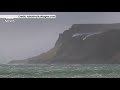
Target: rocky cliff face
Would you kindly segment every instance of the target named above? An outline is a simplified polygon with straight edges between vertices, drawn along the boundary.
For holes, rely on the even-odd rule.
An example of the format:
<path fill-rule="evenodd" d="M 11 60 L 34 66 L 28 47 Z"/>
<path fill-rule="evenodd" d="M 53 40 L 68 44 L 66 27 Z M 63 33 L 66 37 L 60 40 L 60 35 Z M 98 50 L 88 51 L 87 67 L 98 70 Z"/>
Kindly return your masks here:
<path fill-rule="evenodd" d="M 53 48 L 47 52 L 35 57 L 34 57 L 24 60 L 26 64 L 35 64 L 48 63 L 53 64 L 57 63 L 66 64 L 119 64 L 120 62 L 120 24 L 74 24 L 70 29 L 63 32 L 64 33 L 59 34 L 59 37 L 56 43 L 54 48 Z M 12 63 L 18 63 L 21 61 L 12 61 Z"/>

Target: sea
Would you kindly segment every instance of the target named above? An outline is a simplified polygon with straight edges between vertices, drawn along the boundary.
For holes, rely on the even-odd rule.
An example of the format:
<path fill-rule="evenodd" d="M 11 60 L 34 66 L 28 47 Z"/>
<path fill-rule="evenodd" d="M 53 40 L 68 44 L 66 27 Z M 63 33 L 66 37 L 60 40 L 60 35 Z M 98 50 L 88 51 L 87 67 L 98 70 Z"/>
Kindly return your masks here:
<path fill-rule="evenodd" d="M 48 64 L 32 65 L 11 65 L 1 64 L 0 67 L 0 78 L 120 78 L 120 65 L 118 64 Z"/>

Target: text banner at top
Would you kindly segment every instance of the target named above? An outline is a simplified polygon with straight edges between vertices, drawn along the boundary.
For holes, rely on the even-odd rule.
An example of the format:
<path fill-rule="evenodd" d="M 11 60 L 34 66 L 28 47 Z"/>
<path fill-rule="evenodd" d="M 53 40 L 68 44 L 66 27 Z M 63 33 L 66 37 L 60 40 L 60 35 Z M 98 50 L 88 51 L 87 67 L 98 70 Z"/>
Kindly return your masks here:
<path fill-rule="evenodd" d="M 32 19 L 39 18 L 44 18 L 42 19 L 47 18 L 56 18 L 56 15 L 0 15 L 0 18 L 5 19 L 11 19 L 24 18 L 22 19 L 29 18 L 34 18 Z"/>

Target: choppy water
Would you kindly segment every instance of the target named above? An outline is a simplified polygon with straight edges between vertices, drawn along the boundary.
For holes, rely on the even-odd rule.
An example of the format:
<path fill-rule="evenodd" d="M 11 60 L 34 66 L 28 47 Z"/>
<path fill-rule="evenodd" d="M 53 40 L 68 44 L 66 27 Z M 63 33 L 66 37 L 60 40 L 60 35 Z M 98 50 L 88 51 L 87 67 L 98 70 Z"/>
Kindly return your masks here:
<path fill-rule="evenodd" d="M 113 65 L 47 65 L 44 64 L 40 65 L 0 65 L 0 78 L 120 78 L 120 65 L 115 64 Z"/>

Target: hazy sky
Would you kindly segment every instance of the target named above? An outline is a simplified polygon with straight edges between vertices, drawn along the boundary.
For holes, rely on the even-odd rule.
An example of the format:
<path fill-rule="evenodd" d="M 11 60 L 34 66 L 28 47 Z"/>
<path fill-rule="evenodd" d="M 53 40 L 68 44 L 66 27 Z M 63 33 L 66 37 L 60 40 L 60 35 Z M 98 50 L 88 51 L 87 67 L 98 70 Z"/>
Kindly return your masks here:
<path fill-rule="evenodd" d="M 72 25 L 72 24 L 91 23 L 120 23 L 120 12 L 33 12 L 35 13 L 31 12 L 0 12 L 0 14 L 6 14 L 4 15 L 14 14 L 12 15 L 21 14 L 54 14 L 56 15 L 56 19 L 44 19 L 46 20 L 40 19 L 28 19 L 30 20 L 24 19 L 19 19 L 15 20 L 15 23 L 7 23 L 2 19 L 0 19 L 0 63 L 7 62 L 11 60 L 22 59 L 38 55 L 49 50 L 49 49 L 53 47 L 57 39 L 58 39 L 59 33 L 61 33 L 65 30 L 69 29 Z"/>

